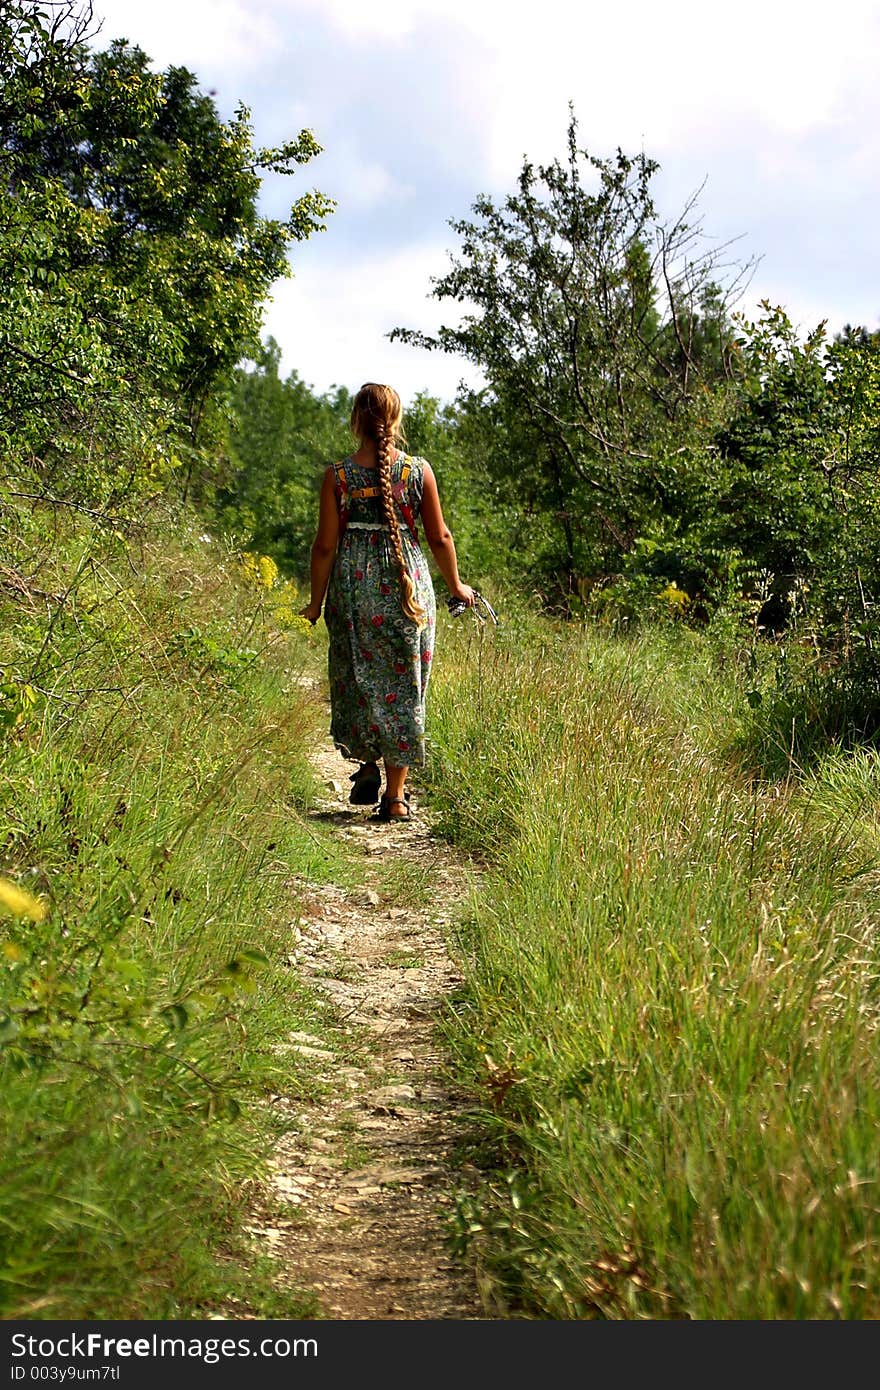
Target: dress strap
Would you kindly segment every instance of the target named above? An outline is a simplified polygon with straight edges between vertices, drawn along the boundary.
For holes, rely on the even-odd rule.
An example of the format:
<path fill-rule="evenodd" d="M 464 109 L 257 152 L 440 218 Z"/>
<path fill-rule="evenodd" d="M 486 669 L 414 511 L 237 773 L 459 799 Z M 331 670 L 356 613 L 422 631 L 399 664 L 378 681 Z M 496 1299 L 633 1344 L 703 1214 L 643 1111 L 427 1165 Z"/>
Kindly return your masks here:
<path fill-rule="evenodd" d="M 392 492 L 398 497 L 405 492 L 406 485 L 412 469 L 412 462 L 409 456 L 405 455 L 399 480 L 393 485 Z M 373 485 L 348 490 L 348 498 L 352 500 L 377 497 L 382 496 L 380 487 Z M 338 469 L 342 465 L 336 465 Z"/>
<path fill-rule="evenodd" d="M 381 497 L 381 488 L 375 485 L 353 488 L 349 486 L 344 460 L 334 463 L 335 488 L 340 518 L 340 530 L 344 531 L 349 523 L 350 503 L 357 500 Z M 407 500 L 407 485 L 412 469 L 412 458 L 408 455 L 404 455 L 399 479 L 392 487 L 392 492 L 414 542 L 419 543 L 418 531 L 413 511 Z M 376 528 L 371 523 L 369 529 L 382 529 L 381 525 Z"/>
<path fill-rule="evenodd" d="M 334 478 L 334 487 L 338 509 L 340 534 L 345 531 L 348 523 L 349 509 L 347 497 L 348 487 L 344 462 L 338 461 L 333 464 Z"/>
<path fill-rule="evenodd" d="M 409 455 L 404 455 L 400 479 L 394 490 L 397 502 L 406 522 L 413 540 L 418 546 L 419 542 L 418 531 L 412 508 L 407 497 L 407 486 L 409 477 L 412 470 L 412 461 Z"/>

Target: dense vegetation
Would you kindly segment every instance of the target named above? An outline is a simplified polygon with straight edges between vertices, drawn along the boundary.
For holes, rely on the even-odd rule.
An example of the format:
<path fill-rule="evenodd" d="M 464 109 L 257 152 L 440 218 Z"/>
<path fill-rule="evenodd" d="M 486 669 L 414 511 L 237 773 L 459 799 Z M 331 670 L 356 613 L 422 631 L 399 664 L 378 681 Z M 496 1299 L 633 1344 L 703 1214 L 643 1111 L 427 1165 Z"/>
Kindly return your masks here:
<path fill-rule="evenodd" d="M 303 829 L 297 812 L 310 793 L 304 754 L 312 717 L 296 678 L 308 640 L 296 631 L 293 591 L 268 562 L 248 566 L 207 540 L 181 500 L 210 491 L 223 457 L 232 370 L 256 342 L 264 293 L 286 266 L 287 245 L 317 227 L 327 204 L 317 194 L 298 199 L 285 222 L 264 219 L 255 206 L 262 169 L 292 170 L 318 149 L 307 131 L 279 150 L 253 150 L 246 111 L 225 123 L 185 69 L 154 74 L 141 50 L 117 42 L 102 54 L 89 49 L 88 14 L 71 5 L 9 4 L 0 9 L 0 436 L 4 461 L 0 498 L 0 737 L 0 1307 L 15 1317 L 192 1316 L 207 1308 L 306 1312 L 310 1295 L 276 1296 L 242 1237 L 242 1183 L 253 1176 L 276 1122 L 256 1101 L 277 1085 L 279 1040 L 313 1007 L 285 964 L 299 878 L 334 873 L 335 852 Z"/>
<path fill-rule="evenodd" d="M 548 611 L 596 618 L 615 627 L 674 616 L 694 626 L 721 625 L 788 639 L 769 715 L 795 730 L 795 744 L 805 752 L 817 719 L 823 740 L 871 737 L 880 722 L 880 668 L 877 660 L 880 526 L 876 480 L 880 458 L 880 335 L 849 327 L 832 340 L 823 324 L 801 339 L 783 309 L 764 302 L 753 322 L 734 312 L 749 266 L 727 264 L 723 250 L 707 249 L 693 204 L 668 224 L 658 218 L 650 192 L 656 165 L 644 157 L 600 160 L 579 149 L 572 120 L 566 160 L 538 169 L 526 163 L 516 192 L 501 204 L 478 198 L 473 221 L 453 224 L 460 240 L 451 271 L 434 283 L 435 297 L 462 305 L 461 324 L 432 336 L 398 329 L 391 335 L 426 348 L 462 354 L 482 369 L 488 386 L 445 405 L 423 393 L 410 403 L 407 419 L 411 447 L 432 458 L 469 573 L 487 591 L 529 593 Z M 249 538 L 303 573 L 306 548 L 299 525 L 285 529 L 285 518 L 307 516 L 330 444 L 345 448 L 346 394 L 317 399 L 296 379 L 277 381 L 277 353 L 270 343 L 263 364 L 237 378 L 239 472 L 229 480 L 230 519 L 243 523 L 259 498 Z M 804 713 L 790 700 L 793 679 L 808 696 Z"/>
<path fill-rule="evenodd" d="M 240 1309 L 295 1317 L 312 1306 L 308 1293 L 276 1296 L 241 1232 L 250 1212 L 242 1197 L 277 1129 L 278 1118 L 264 1103 L 269 1092 L 316 1093 L 305 1066 L 292 1075 L 282 1046 L 291 1029 L 316 1026 L 312 999 L 289 967 L 290 929 L 304 884 L 345 874 L 334 846 L 303 828 L 300 812 L 312 795 L 305 751 L 321 716 L 297 680 L 310 663 L 307 637 L 290 630 L 289 594 L 264 588 L 260 575 L 193 534 L 158 529 L 131 553 L 113 553 L 80 522 L 55 531 L 53 559 L 40 572 L 49 593 L 73 592 L 63 607 L 31 593 L 0 599 L 8 665 L 29 675 L 16 724 L 6 731 L 0 777 L 0 1029 L 3 1099 L 0 1108 L 0 1304 L 7 1315 L 50 1317 L 184 1317 Z"/>
<path fill-rule="evenodd" d="M 498 1310 L 561 1318 L 875 1318 L 880 1284 L 880 1220 L 873 1194 L 877 1179 L 878 1070 L 877 803 L 880 763 L 875 749 L 827 756 L 810 775 L 769 782 L 758 774 L 753 751 L 762 744 L 745 695 L 755 677 L 735 654 L 677 627 L 623 639 L 512 615 L 496 635 L 463 632 L 438 668 L 433 700 L 432 799 L 448 836 L 488 859 L 487 876 L 464 921 L 459 949 L 468 977 L 468 995 L 456 1005 L 450 1033 L 464 1076 L 483 1101 L 468 1156 L 487 1172 L 483 1187 L 459 1203 L 458 1240 L 493 1278 Z"/>
<path fill-rule="evenodd" d="M 499 1307 L 559 1317 L 876 1317 L 876 929 L 880 550 L 880 336 L 858 329 L 798 336 L 783 309 L 765 303 L 753 322 L 734 312 L 747 269 L 705 249 L 694 205 L 665 223 L 653 207 L 651 159 L 583 152 L 572 118 L 564 159 L 524 171 L 508 199 L 478 198 L 436 297 L 466 308 L 458 327 L 396 337 L 469 357 L 488 384 L 447 403 L 422 392 L 406 405 L 408 447 L 432 459 L 466 576 L 492 597 L 503 618 L 494 639 L 466 617 L 433 678 L 430 781 L 445 833 L 489 865 L 459 942 L 468 984 L 450 1031 L 480 1109 L 472 1141 L 487 1183 L 460 1207 L 457 1233 L 494 1278 Z M 308 1292 L 275 1298 L 241 1238 L 242 1194 L 274 1132 L 268 1108 L 285 1031 L 319 1027 L 310 995 L 287 963 L 286 932 L 300 886 L 351 873 L 335 845 L 301 821 L 312 793 L 304 754 L 323 717 L 300 681 L 318 653 L 297 617 L 323 465 L 348 447 L 349 391 L 315 392 L 295 373 L 282 380 L 278 344 L 260 341 L 261 306 L 295 242 L 319 229 L 330 203 L 305 193 L 282 221 L 258 213 L 261 175 L 295 172 L 319 150 L 308 130 L 275 150 L 254 149 L 247 111 L 225 122 L 186 69 L 155 73 L 143 51 L 122 41 L 96 52 L 87 8 L 63 1 L 0 7 L 0 617 L 5 635 L 0 661 L 0 1301 L 13 1316 L 193 1316 L 206 1309 L 310 1312 Z"/>
<path fill-rule="evenodd" d="M 142 50 L 119 42 L 97 54 L 85 43 L 90 15 L 65 2 L 41 11 L 31 4 L 5 5 L 0 20 L 0 251 L 3 291 L 0 307 L 0 429 L 8 479 L 21 491 L 111 512 L 155 493 L 175 468 L 183 474 L 185 487 L 210 479 L 231 369 L 257 338 L 263 301 L 271 283 L 287 269 L 287 246 L 319 227 L 329 204 L 317 194 L 297 199 L 286 221 L 263 218 L 256 210 L 261 171 L 292 172 L 319 150 L 308 130 L 279 149 L 254 149 L 246 109 L 225 123 L 185 68 L 155 74 Z"/>

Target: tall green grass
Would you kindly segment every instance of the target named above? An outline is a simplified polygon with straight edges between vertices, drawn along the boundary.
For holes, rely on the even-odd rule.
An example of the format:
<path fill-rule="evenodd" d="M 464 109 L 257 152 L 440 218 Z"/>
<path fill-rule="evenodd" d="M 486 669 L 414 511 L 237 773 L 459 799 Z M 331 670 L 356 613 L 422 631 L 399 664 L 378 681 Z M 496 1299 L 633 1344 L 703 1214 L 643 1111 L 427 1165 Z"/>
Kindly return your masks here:
<path fill-rule="evenodd" d="M 191 1317 L 213 1310 L 302 1317 L 315 1307 L 308 1291 L 280 1294 L 245 1234 L 260 1166 L 280 1122 L 266 1098 L 272 1093 L 314 1095 L 319 1086 L 304 1063 L 295 1076 L 277 1043 L 292 1029 L 322 1027 L 316 1004 L 287 961 L 301 885 L 347 874 L 334 846 L 301 816 L 313 789 L 305 753 L 323 715 L 305 681 L 314 663 L 309 638 L 290 622 L 291 595 L 242 572 L 233 555 L 195 535 L 155 535 L 133 551 L 77 526 L 53 537 L 37 579 L 5 592 L 2 602 L 5 720 L 0 767 L 0 874 L 46 904 L 44 921 L 0 913 L 0 1307 L 8 1318 Z"/>
<path fill-rule="evenodd" d="M 875 753 L 837 754 L 803 778 L 760 779 L 742 732 L 750 712 L 746 695 L 704 642 L 688 632 L 653 633 L 624 641 L 514 618 L 495 635 L 448 623 L 440 636 L 430 711 L 433 795 L 448 835 L 487 856 L 490 869 L 461 929 L 467 988 L 451 1031 L 464 1074 L 484 1100 L 473 1142 L 491 1171 L 480 1194 L 461 1202 L 457 1233 L 491 1272 L 500 1306 L 558 1318 L 865 1318 L 880 1313 L 880 1208 L 877 897 L 880 770 Z"/>

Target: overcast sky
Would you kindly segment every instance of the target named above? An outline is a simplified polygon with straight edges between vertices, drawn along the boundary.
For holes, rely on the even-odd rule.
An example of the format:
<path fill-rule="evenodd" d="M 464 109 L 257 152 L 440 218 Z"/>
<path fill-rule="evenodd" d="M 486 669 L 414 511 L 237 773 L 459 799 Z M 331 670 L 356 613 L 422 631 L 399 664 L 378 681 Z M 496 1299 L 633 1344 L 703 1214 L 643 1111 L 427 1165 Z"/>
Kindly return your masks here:
<path fill-rule="evenodd" d="M 564 153 L 569 101 L 574 103 L 582 144 L 598 155 L 643 151 L 662 165 L 654 188 L 661 213 L 671 216 L 706 178 L 699 204 L 706 232 L 721 239 L 740 237 L 738 252 L 762 257 L 743 308 L 750 311 L 761 297 L 783 305 L 805 330 L 826 317 L 832 330 L 848 322 L 876 328 L 880 319 L 877 241 L 880 224 L 880 5 L 877 0 L 742 0 L 730 7 L 697 0 L 580 1 L 412 0 L 114 0 L 93 0 L 103 24 L 99 45 L 123 35 L 144 48 L 159 67 L 180 63 L 192 69 L 226 116 L 240 100 L 250 107 L 257 143 L 277 144 L 307 125 L 325 151 L 291 180 L 275 178 L 263 185 L 263 211 L 283 214 L 286 199 L 315 186 L 339 201 L 326 230 L 292 252 L 294 279 L 278 282 L 265 322 L 282 347 L 282 365 L 322 392 L 339 383 L 354 391 L 366 379 L 389 381 L 407 399 L 420 389 L 450 399 L 460 378 L 477 381 L 472 369 L 457 359 L 387 342 L 394 325 L 431 329 L 451 319 L 451 305 L 430 299 L 430 277 L 443 274 L 456 241 L 447 220 L 467 215 L 477 193 L 502 196 L 513 188 L 524 156 L 544 162 Z"/>

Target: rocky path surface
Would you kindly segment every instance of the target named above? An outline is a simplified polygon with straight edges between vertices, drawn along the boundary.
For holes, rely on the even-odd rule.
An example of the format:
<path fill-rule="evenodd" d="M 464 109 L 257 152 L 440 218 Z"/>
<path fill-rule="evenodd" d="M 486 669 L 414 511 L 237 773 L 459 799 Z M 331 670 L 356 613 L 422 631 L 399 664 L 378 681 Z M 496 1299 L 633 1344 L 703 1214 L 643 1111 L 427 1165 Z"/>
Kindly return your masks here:
<path fill-rule="evenodd" d="M 289 1052 L 317 1061 L 330 1094 L 304 1110 L 299 1102 L 296 1130 L 281 1141 L 272 1166 L 275 1197 L 297 1209 L 298 1221 L 262 1227 L 256 1232 L 281 1258 L 293 1282 L 316 1289 L 324 1316 L 337 1319 L 475 1319 L 486 1317 L 473 1273 L 452 1258 L 447 1243 L 448 1215 L 463 1176 L 451 1163 L 464 1101 L 444 1075 L 444 1059 L 434 1030 L 437 1013 L 460 977 L 444 945 L 444 925 L 467 889 L 467 872 L 432 835 L 429 822 L 413 794 L 413 821 L 401 826 L 374 821 L 368 808 L 350 806 L 348 799 L 350 767 L 328 746 L 314 756 L 326 799 L 313 814 L 333 821 L 366 863 L 365 886 L 350 892 L 338 887 L 299 884 L 304 899 L 294 952 L 296 965 L 326 997 L 334 1025 L 327 1035 L 292 1034 Z M 422 902 L 414 907 L 388 905 L 394 898 Z"/>

